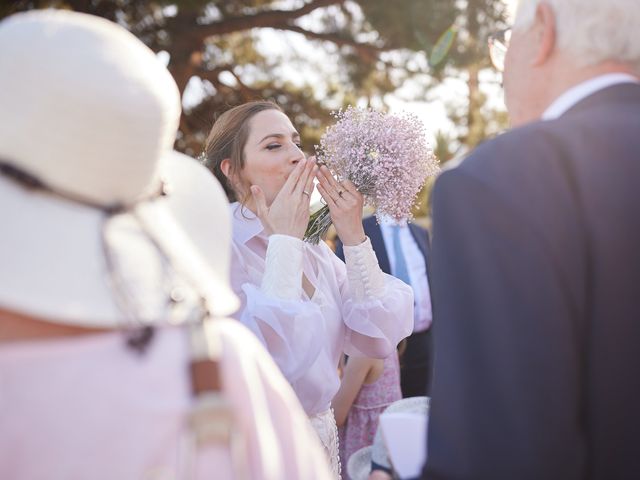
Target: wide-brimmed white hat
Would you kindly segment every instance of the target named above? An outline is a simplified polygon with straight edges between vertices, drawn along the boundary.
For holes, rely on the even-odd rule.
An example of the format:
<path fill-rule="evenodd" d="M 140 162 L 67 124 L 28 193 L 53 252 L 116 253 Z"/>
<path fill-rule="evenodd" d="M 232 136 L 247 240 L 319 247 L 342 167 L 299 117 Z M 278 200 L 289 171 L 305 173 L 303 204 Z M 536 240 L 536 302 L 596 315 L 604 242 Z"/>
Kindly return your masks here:
<path fill-rule="evenodd" d="M 367 480 L 371 471 L 371 466 L 372 460 L 381 465 L 391 469 L 380 428 L 378 428 L 375 435 L 373 445 L 362 448 L 353 453 L 347 461 L 347 472 L 351 480 Z M 429 397 L 423 396 L 418 396 L 401 399 L 392 403 L 384 410 L 383 414 L 394 413 L 414 413 L 424 415 L 428 415 L 429 405 Z"/>
<path fill-rule="evenodd" d="M 181 110 L 180 95 L 173 79 L 154 53 L 125 29 L 98 17 L 66 11 L 44 10 L 13 15 L 0 23 L 0 215 L 0 308 L 66 324 L 109 328 L 123 325 L 127 316 L 135 316 L 137 321 L 152 323 L 166 320 L 168 304 L 180 303 L 185 298 L 202 297 L 213 314 L 226 315 L 237 309 L 238 301 L 228 285 L 231 225 L 224 191 L 210 173 L 194 160 L 172 151 Z"/>

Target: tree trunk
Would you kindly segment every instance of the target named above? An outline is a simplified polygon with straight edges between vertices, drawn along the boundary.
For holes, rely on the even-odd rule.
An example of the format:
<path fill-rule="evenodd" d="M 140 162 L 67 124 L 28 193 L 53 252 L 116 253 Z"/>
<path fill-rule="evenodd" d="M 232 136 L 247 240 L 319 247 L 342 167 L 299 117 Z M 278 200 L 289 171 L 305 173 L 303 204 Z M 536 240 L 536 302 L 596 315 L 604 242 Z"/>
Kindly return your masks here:
<path fill-rule="evenodd" d="M 484 137 L 484 121 L 481 112 L 483 101 L 479 86 L 479 68 L 478 64 L 473 64 L 467 68 L 468 79 L 467 83 L 468 87 L 468 101 L 467 124 L 468 128 L 466 142 L 465 142 L 469 148 L 475 147 Z"/>
<path fill-rule="evenodd" d="M 470 148 L 475 146 L 483 139 L 484 125 L 480 110 L 482 106 L 482 98 L 479 86 L 479 63 L 475 62 L 467 67 L 468 81 L 467 79 L 468 91 L 467 132 L 466 144 Z M 480 12 L 477 0 L 468 0 L 467 5 L 467 27 L 470 39 L 473 43 L 469 46 L 471 50 L 476 50 L 473 57 L 478 58 L 480 48 L 477 43 L 479 36 L 480 25 L 478 15 Z"/>

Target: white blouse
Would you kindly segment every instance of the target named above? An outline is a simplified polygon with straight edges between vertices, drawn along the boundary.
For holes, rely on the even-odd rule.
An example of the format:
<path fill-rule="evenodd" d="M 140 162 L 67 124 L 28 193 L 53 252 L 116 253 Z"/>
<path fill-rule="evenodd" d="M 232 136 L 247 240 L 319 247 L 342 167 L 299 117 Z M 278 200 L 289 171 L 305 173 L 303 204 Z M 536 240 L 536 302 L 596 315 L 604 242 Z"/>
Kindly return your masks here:
<path fill-rule="evenodd" d="M 253 331 L 270 353 L 293 388 L 307 414 L 311 416 L 326 411 L 339 387 L 338 362 L 342 353 L 379 358 L 387 357 L 402 339 L 410 335 L 413 327 L 413 291 L 405 283 L 381 271 L 368 238 L 361 246 L 345 247 L 346 266 L 324 242 L 313 245 L 285 235 L 267 236 L 259 219 L 249 210 L 233 202 L 232 209 L 233 233 L 231 271 L 232 287 L 241 300 L 241 306 L 235 317 Z M 310 298 L 302 286 L 302 273 L 314 289 Z"/>

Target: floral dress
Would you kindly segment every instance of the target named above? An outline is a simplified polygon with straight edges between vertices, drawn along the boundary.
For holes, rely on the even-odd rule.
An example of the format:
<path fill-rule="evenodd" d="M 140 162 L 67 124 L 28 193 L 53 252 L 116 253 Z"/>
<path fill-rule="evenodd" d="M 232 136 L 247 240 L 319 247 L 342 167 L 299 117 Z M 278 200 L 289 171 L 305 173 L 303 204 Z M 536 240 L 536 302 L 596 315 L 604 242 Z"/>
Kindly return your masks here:
<path fill-rule="evenodd" d="M 400 386 L 400 377 L 398 356 L 395 352 L 384 360 L 383 371 L 378 380 L 370 384 L 363 384 L 348 414 L 346 423 L 341 427 L 339 427 L 340 457 L 342 465 L 346 466 L 349 457 L 359 449 L 372 444 L 378 425 L 378 418 L 387 406 L 402 398 Z"/>

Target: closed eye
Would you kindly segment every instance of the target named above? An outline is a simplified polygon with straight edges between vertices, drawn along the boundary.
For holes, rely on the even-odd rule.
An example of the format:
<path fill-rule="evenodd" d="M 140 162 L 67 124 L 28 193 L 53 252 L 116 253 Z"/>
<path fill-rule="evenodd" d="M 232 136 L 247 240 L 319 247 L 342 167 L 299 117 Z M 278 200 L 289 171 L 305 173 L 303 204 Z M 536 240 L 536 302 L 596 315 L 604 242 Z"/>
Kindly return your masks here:
<path fill-rule="evenodd" d="M 281 147 L 282 145 L 278 143 L 274 143 L 267 145 L 265 148 L 270 151 L 275 150 Z M 303 146 L 301 143 L 297 143 L 294 145 L 296 145 L 298 149 L 303 150 Z"/>

